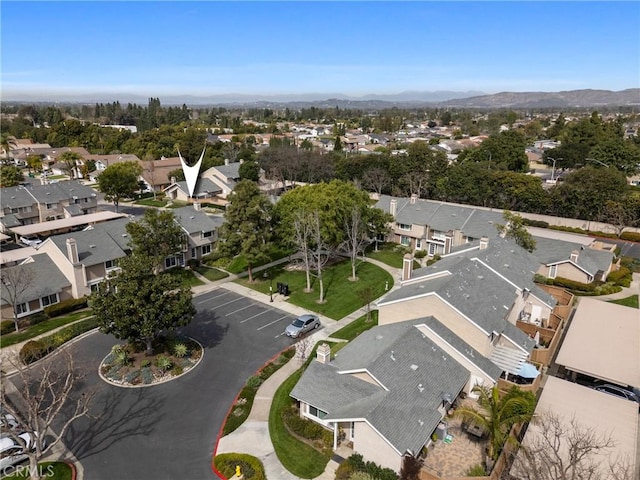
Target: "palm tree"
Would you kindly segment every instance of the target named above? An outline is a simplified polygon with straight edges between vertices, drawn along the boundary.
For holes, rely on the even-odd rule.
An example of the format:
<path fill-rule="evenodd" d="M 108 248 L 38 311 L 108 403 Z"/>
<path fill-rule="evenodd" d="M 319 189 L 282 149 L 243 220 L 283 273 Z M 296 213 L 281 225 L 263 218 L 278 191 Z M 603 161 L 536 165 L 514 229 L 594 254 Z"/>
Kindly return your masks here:
<path fill-rule="evenodd" d="M 10 157 L 10 151 L 18 146 L 15 136 L 12 136 L 5 132 L 0 134 L 0 147 L 4 153 L 5 162 L 8 163 Z"/>
<path fill-rule="evenodd" d="M 472 391 L 478 393 L 479 397 L 477 401 L 480 408 L 469 406 L 461 406 L 456 410 L 455 415 L 462 417 L 464 421 L 476 423 L 489 437 L 488 456 L 495 461 L 508 437 L 511 429 L 515 424 L 528 422 L 532 419 L 535 407 L 535 396 L 529 392 L 523 391 L 514 386 L 507 394 L 500 396 L 499 389 L 495 386 L 491 388 L 479 385 L 474 387 Z"/>

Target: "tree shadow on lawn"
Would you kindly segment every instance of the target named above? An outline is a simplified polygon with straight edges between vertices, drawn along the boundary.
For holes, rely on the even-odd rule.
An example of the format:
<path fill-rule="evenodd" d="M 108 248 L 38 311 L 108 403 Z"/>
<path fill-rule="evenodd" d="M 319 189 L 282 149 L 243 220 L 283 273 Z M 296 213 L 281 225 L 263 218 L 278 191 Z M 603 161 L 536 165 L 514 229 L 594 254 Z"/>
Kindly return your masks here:
<path fill-rule="evenodd" d="M 223 325 L 219 324 L 219 317 L 215 311 L 209 310 L 198 312 L 195 319 L 188 325 L 177 330 L 178 333 L 193 338 L 202 344 L 203 348 L 212 348 L 218 345 L 226 335 L 229 329 L 229 324 Z"/>

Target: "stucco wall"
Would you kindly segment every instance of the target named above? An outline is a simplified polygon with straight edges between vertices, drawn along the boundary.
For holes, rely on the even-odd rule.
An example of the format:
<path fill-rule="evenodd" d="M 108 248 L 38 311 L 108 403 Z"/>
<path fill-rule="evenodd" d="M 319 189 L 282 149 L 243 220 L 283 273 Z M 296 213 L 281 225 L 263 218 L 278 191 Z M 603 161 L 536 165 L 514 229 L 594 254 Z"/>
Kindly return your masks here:
<path fill-rule="evenodd" d="M 379 325 L 390 324 L 432 315 L 471 346 L 484 355 L 488 355 L 490 351 L 490 345 L 487 334 L 477 327 L 456 311 L 452 307 L 435 295 L 427 296 L 405 301 L 379 306 Z"/>
<path fill-rule="evenodd" d="M 104 264 L 99 264 L 84 268 L 85 269 L 87 280 L 88 283 L 94 280 L 104 278 L 106 274 L 106 270 L 105 269 Z"/>
<path fill-rule="evenodd" d="M 364 421 L 355 422 L 355 433 L 353 441 L 354 447 L 354 451 L 361 454 L 365 461 L 371 461 L 384 467 L 390 468 L 399 473 L 401 466 L 401 456 Z"/>

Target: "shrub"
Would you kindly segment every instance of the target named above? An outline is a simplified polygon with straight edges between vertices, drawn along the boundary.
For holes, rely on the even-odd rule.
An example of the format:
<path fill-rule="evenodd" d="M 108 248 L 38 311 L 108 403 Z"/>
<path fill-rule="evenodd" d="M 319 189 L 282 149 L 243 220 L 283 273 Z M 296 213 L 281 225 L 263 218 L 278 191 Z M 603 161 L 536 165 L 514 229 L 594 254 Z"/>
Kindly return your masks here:
<path fill-rule="evenodd" d="M 188 349 L 186 345 L 183 343 L 176 343 L 173 347 L 173 352 L 176 357 L 181 358 L 186 357 L 188 353 Z"/>
<path fill-rule="evenodd" d="M 214 459 L 215 468 L 227 478 L 232 478 L 235 474 L 237 465 L 240 466 L 241 472 L 246 480 L 266 480 L 263 464 L 258 458 L 245 454 L 231 453 L 217 455 Z"/>
<path fill-rule="evenodd" d="M 141 368 L 147 368 L 151 366 L 151 361 L 148 359 L 143 359 L 140 364 Z"/>
<path fill-rule="evenodd" d="M 477 464 L 470 468 L 465 475 L 469 477 L 484 476 L 486 476 L 486 471 L 483 465 L 479 464 Z"/>
<path fill-rule="evenodd" d="M 125 382 L 131 384 L 135 384 L 139 380 L 141 373 L 139 370 L 132 370 L 131 372 L 127 373 L 127 374 L 124 379 Z"/>
<path fill-rule="evenodd" d="M 628 232 L 624 232 L 620 235 L 620 239 L 628 241 L 639 242 L 640 242 L 640 233 L 636 232 L 626 231 Z"/>
<path fill-rule="evenodd" d="M 159 369 L 163 371 L 167 371 L 173 367 L 173 363 L 170 358 L 164 355 L 162 355 L 157 357 L 156 361 L 156 365 Z"/>
<path fill-rule="evenodd" d="M 31 340 L 26 343 L 22 348 L 19 353 L 19 357 L 22 362 L 26 364 L 32 363 L 44 357 L 48 352 L 47 346 L 44 342 L 37 340 Z"/>
<path fill-rule="evenodd" d="M 142 382 L 146 385 L 151 384 L 153 381 L 153 374 L 150 368 L 148 367 L 144 367 L 146 368 L 142 368 L 140 372 L 141 372 Z"/>
<path fill-rule="evenodd" d="M 43 312 L 38 312 L 28 317 L 28 321 L 29 325 L 35 325 L 44 321 L 48 319 L 47 315 Z"/>
<path fill-rule="evenodd" d="M 365 472 L 358 471 L 358 472 L 353 473 L 349 478 L 349 480 L 375 480 L 371 475 Z"/>
<path fill-rule="evenodd" d="M 130 358 L 128 352 L 123 349 L 118 352 L 118 353 L 114 355 L 115 364 L 119 365 L 120 366 L 125 366 L 129 364 L 131 359 Z"/>
<path fill-rule="evenodd" d="M 0 323 L 0 335 L 5 335 L 11 333 L 15 331 L 15 325 L 13 321 L 11 320 L 5 320 L 1 322 Z"/>
<path fill-rule="evenodd" d="M 587 284 L 560 277 L 556 277 L 555 279 L 547 279 L 546 283 L 550 285 L 554 285 L 581 292 L 591 293 L 595 291 L 596 285 L 592 284 Z"/>
<path fill-rule="evenodd" d="M 256 376 L 253 376 L 249 378 L 247 382 L 247 386 L 256 389 L 261 385 L 263 381 L 260 377 Z"/>
<path fill-rule="evenodd" d="M 38 341 L 31 341 L 26 343 L 21 351 L 20 356 L 21 360 L 25 363 L 31 363 L 54 350 L 73 338 L 92 329 L 97 327 L 97 320 L 94 318 L 90 318 L 68 326 L 51 335 L 45 337 Z M 22 352 L 31 342 L 35 342 L 43 347 L 39 357 L 35 358 L 31 351 L 27 350 L 24 357 L 22 356 Z M 27 347 L 30 349 L 34 349 L 34 347 Z"/>
<path fill-rule="evenodd" d="M 526 218 L 522 218 L 522 221 L 524 225 L 529 226 L 543 228 L 549 228 L 549 226 L 548 222 L 539 220 L 535 220 Z"/>
<path fill-rule="evenodd" d="M 631 280 L 632 275 L 630 270 L 626 266 L 622 266 L 617 270 L 612 272 L 607 276 L 607 280 L 615 283 L 619 283 L 627 278 Z"/>
<path fill-rule="evenodd" d="M 65 300 L 53 305 L 48 306 L 44 309 L 44 313 L 50 318 L 65 314 L 83 308 L 87 307 L 87 296 L 79 299 L 71 299 Z"/>
<path fill-rule="evenodd" d="M 200 260 L 196 259 L 197 258 L 192 258 L 187 261 L 187 266 L 192 269 L 193 269 L 197 268 L 200 264 Z"/>
<path fill-rule="evenodd" d="M 310 440 L 322 440 L 325 429 L 317 423 L 300 417 L 296 406 L 292 406 L 283 413 L 283 419 L 285 424 L 288 428 L 290 430 L 297 435 Z"/>
<path fill-rule="evenodd" d="M 352 476 L 358 472 L 362 472 L 367 474 L 374 480 L 398 480 L 398 475 L 392 470 L 388 468 L 384 468 L 372 462 L 364 462 L 361 454 L 353 454 L 340 465 L 336 472 L 335 480 L 348 480 L 355 477 Z"/>
<path fill-rule="evenodd" d="M 417 250 L 414 255 L 415 258 L 420 259 L 421 259 L 427 256 L 427 251 L 425 250 Z"/>
<path fill-rule="evenodd" d="M 182 366 L 180 365 L 174 365 L 172 369 L 171 370 L 172 374 L 177 376 L 182 374 L 184 370 Z"/>

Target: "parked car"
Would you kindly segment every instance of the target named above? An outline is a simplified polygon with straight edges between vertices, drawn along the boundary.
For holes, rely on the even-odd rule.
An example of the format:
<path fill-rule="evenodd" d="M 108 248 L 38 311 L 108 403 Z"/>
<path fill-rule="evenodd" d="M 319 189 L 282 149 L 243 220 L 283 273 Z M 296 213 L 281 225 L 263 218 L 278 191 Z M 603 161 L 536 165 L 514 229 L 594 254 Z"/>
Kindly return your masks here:
<path fill-rule="evenodd" d="M 42 243 L 41 239 L 34 235 L 27 235 L 19 237 L 20 242 L 28 246 L 36 247 Z"/>
<path fill-rule="evenodd" d="M 317 315 L 311 314 L 305 314 L 297 318 L 287 327 L 285 331 L 286 335 L 292 338 L 297 338 L 302 335 L 312 330 L 319 328 L 321 325 L 320 321 Z"/>
<path fill-rule="evenodd" d="M 4 410 L 0 409 L 0 431 L 5 431 L 9 429 L 14 429 L 18 428 L 19 424 L 16 418 L 12 415 L 8 413 L 4 412 Z"/>
<path fill-rule="evenodd" d="M 32 444 L 30 434 L 25 432 L 18 436 L 26 443 L 26 448 L 23 448 L 19 442 L 9 434 L 5 433 L 0 436 L 0 472 L 6 472 L 9 467 L 11 467 L 28 459 L 29 450 L 33 450 L 36 446 Z"/>
<path fill-rule="evenodd" d="M 613 395 L 630 400 L 636 402 L 640 404 L 640 398 L 637 394 L 630 390 L 615 385 L 609 384 L 604 384 L 593 387 L 595 390 Z"/>

